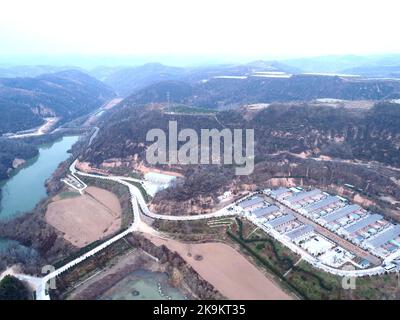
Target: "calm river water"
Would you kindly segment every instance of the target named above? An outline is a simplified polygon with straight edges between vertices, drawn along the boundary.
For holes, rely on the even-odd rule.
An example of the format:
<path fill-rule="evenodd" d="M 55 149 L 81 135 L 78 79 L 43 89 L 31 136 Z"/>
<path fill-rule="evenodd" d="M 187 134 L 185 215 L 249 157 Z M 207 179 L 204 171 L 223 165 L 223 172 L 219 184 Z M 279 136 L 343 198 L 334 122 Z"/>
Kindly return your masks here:
<path fill-rule="evenodd" d="M 35 208 L 38 202 L 47 196 L 45 186 L 45 182 L 53 173 L 61 162 L 67 159 L 70 155 L 67 152 L 72 146 L 78 140 L 79 136 L 67 136 L 51 144 L 41 146 L 39 149 L 39 155 L 35 158 L 29 161 L 14 174 L 11 178 L 0 183 L 0 187 L 2 190 L 2 196 L 0 204 L 0 221 L 6 221 L 16 217 Z"/>

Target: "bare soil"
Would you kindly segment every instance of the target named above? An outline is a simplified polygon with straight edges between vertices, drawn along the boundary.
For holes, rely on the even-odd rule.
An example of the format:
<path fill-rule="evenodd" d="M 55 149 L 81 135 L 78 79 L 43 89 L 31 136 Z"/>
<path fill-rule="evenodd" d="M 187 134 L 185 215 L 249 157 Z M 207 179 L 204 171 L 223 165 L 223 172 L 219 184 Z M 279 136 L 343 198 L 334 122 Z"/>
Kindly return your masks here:
<path fill-rule="evenodd" d="M 112 193 L 106 190 L 95 187 L 88 187 L 84 195 L 55 201 L 49 204 L 45 216 L 46 222 L 53 226 L 64 234 L 64 238 L 76 247 L 83 247 L 95 241 L 108 236 L 118 231 L 121 226 L 121 218 L 122 210 L 118 198 Z"/>
<path fill-rule="evenodd" d="M 175 240 L 146 235 L 146 237 L 158 246 L 164 245 L 172 251 L 176 251 L 200 276 L 211 284 L 223 295 L 229 299 L 248 300 L 252 299 L 261 300 L 286 300 L 293 299 L 288 294 L 246 259 L 237 251 L 226 244 L 215 242 L 211 243 L 193 244 L 182 243 Z"/>

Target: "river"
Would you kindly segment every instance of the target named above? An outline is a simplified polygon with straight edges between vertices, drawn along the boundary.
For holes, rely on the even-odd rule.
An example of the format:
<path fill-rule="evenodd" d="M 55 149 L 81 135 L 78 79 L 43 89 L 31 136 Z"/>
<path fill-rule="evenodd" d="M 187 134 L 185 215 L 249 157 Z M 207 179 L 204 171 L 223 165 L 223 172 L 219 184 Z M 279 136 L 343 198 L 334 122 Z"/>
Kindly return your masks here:
<path fill-rule="evenodd" d="M 10 178 L 4 181 L 0 182 L 0 187 L 2 190 L 2 196 L 0 204 L 0 221 L 7 221 L 32 210 L 41 200 L 47 196 L 45 185 L 45 181 L 54 173 L 60 163 L 66 160 L 71 155 L 67 152 L 79 138 L 79 136 L 67 136 L 58 140 L 53 143 L 40 146 L 38 156 L 30 160 L 13 174 Z"/>

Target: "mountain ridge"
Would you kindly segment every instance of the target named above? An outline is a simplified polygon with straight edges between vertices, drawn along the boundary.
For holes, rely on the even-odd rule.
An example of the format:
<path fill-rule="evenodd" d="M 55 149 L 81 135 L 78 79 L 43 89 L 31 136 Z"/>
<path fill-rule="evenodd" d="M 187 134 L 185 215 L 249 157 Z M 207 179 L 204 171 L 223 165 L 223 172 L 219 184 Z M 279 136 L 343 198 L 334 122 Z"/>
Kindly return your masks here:
<path fill-rule="evenodd" d="M 73 119 L 75 117 L 88 113 L 105 102 L 115 97 L 114 92 L 101 82 L 78 70 L 66 70 L 56 73 L 45 74 L 32 78 L 0 78 L 0 118 L 7 120 L 0 123 L 0 134 L 30 129 L 43 124 L 43 117 L 54 116 L 61 118 L 61 122 Z"/>

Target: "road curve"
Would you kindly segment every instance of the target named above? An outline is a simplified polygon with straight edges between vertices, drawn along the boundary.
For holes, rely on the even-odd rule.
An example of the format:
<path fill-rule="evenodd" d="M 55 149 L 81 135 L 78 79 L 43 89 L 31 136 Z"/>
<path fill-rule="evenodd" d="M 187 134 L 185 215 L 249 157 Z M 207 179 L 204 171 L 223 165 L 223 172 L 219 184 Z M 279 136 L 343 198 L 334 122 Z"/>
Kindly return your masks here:
<path fill-rule="evenodd" d="M 74 266 L 87 259 L 129 234 L 133 232 L 144 232 L 151 233 L 156 231 L 142 221 L 139 207 L 143 214 L 154 219 L 177 221 L 189 221 L 239 215 L 240 213 L 235 210 L 233 204 L 212 213 L 188 216 L 178 216 L 157 214 L 150 211 L 139 189 L 127 181 L 132 181 L 141 183 L 141 180 L 133 178 L 118 176 L 105 176 L 77 171 L 76 166 L 77 159 L 71 165 L 69 169 L 72 176 L 85 185 L 78 176 L 83 176 L 112 181 L 126 186 L 130 192 L 131 202 L 134 218 L 132 223 L 129 228 L 121 232 L 88 252 L 41 278 L 20 274 L 16 276 L 34 284 L 37 289 L 36 294 L 37 300 L 49 300 L 50 297 L 46 288 L 48 282 Z M 377 267 L 364 270 L 347 270 L 335 269 L 320 263 L 313 257 L 299 248 L 292 243 L 284 240 L 280 234 L 275 234 L 273 230 L 268 233 L 293 251 L 301 255 L 303 259 L 315 267 L 336 275 L 346 277 L 359 277 L 376 275 L 385 273 L 385 269 L 381 267 Z M 260 227 L 258 220 L 252 221 L 256 225 Z"/>

